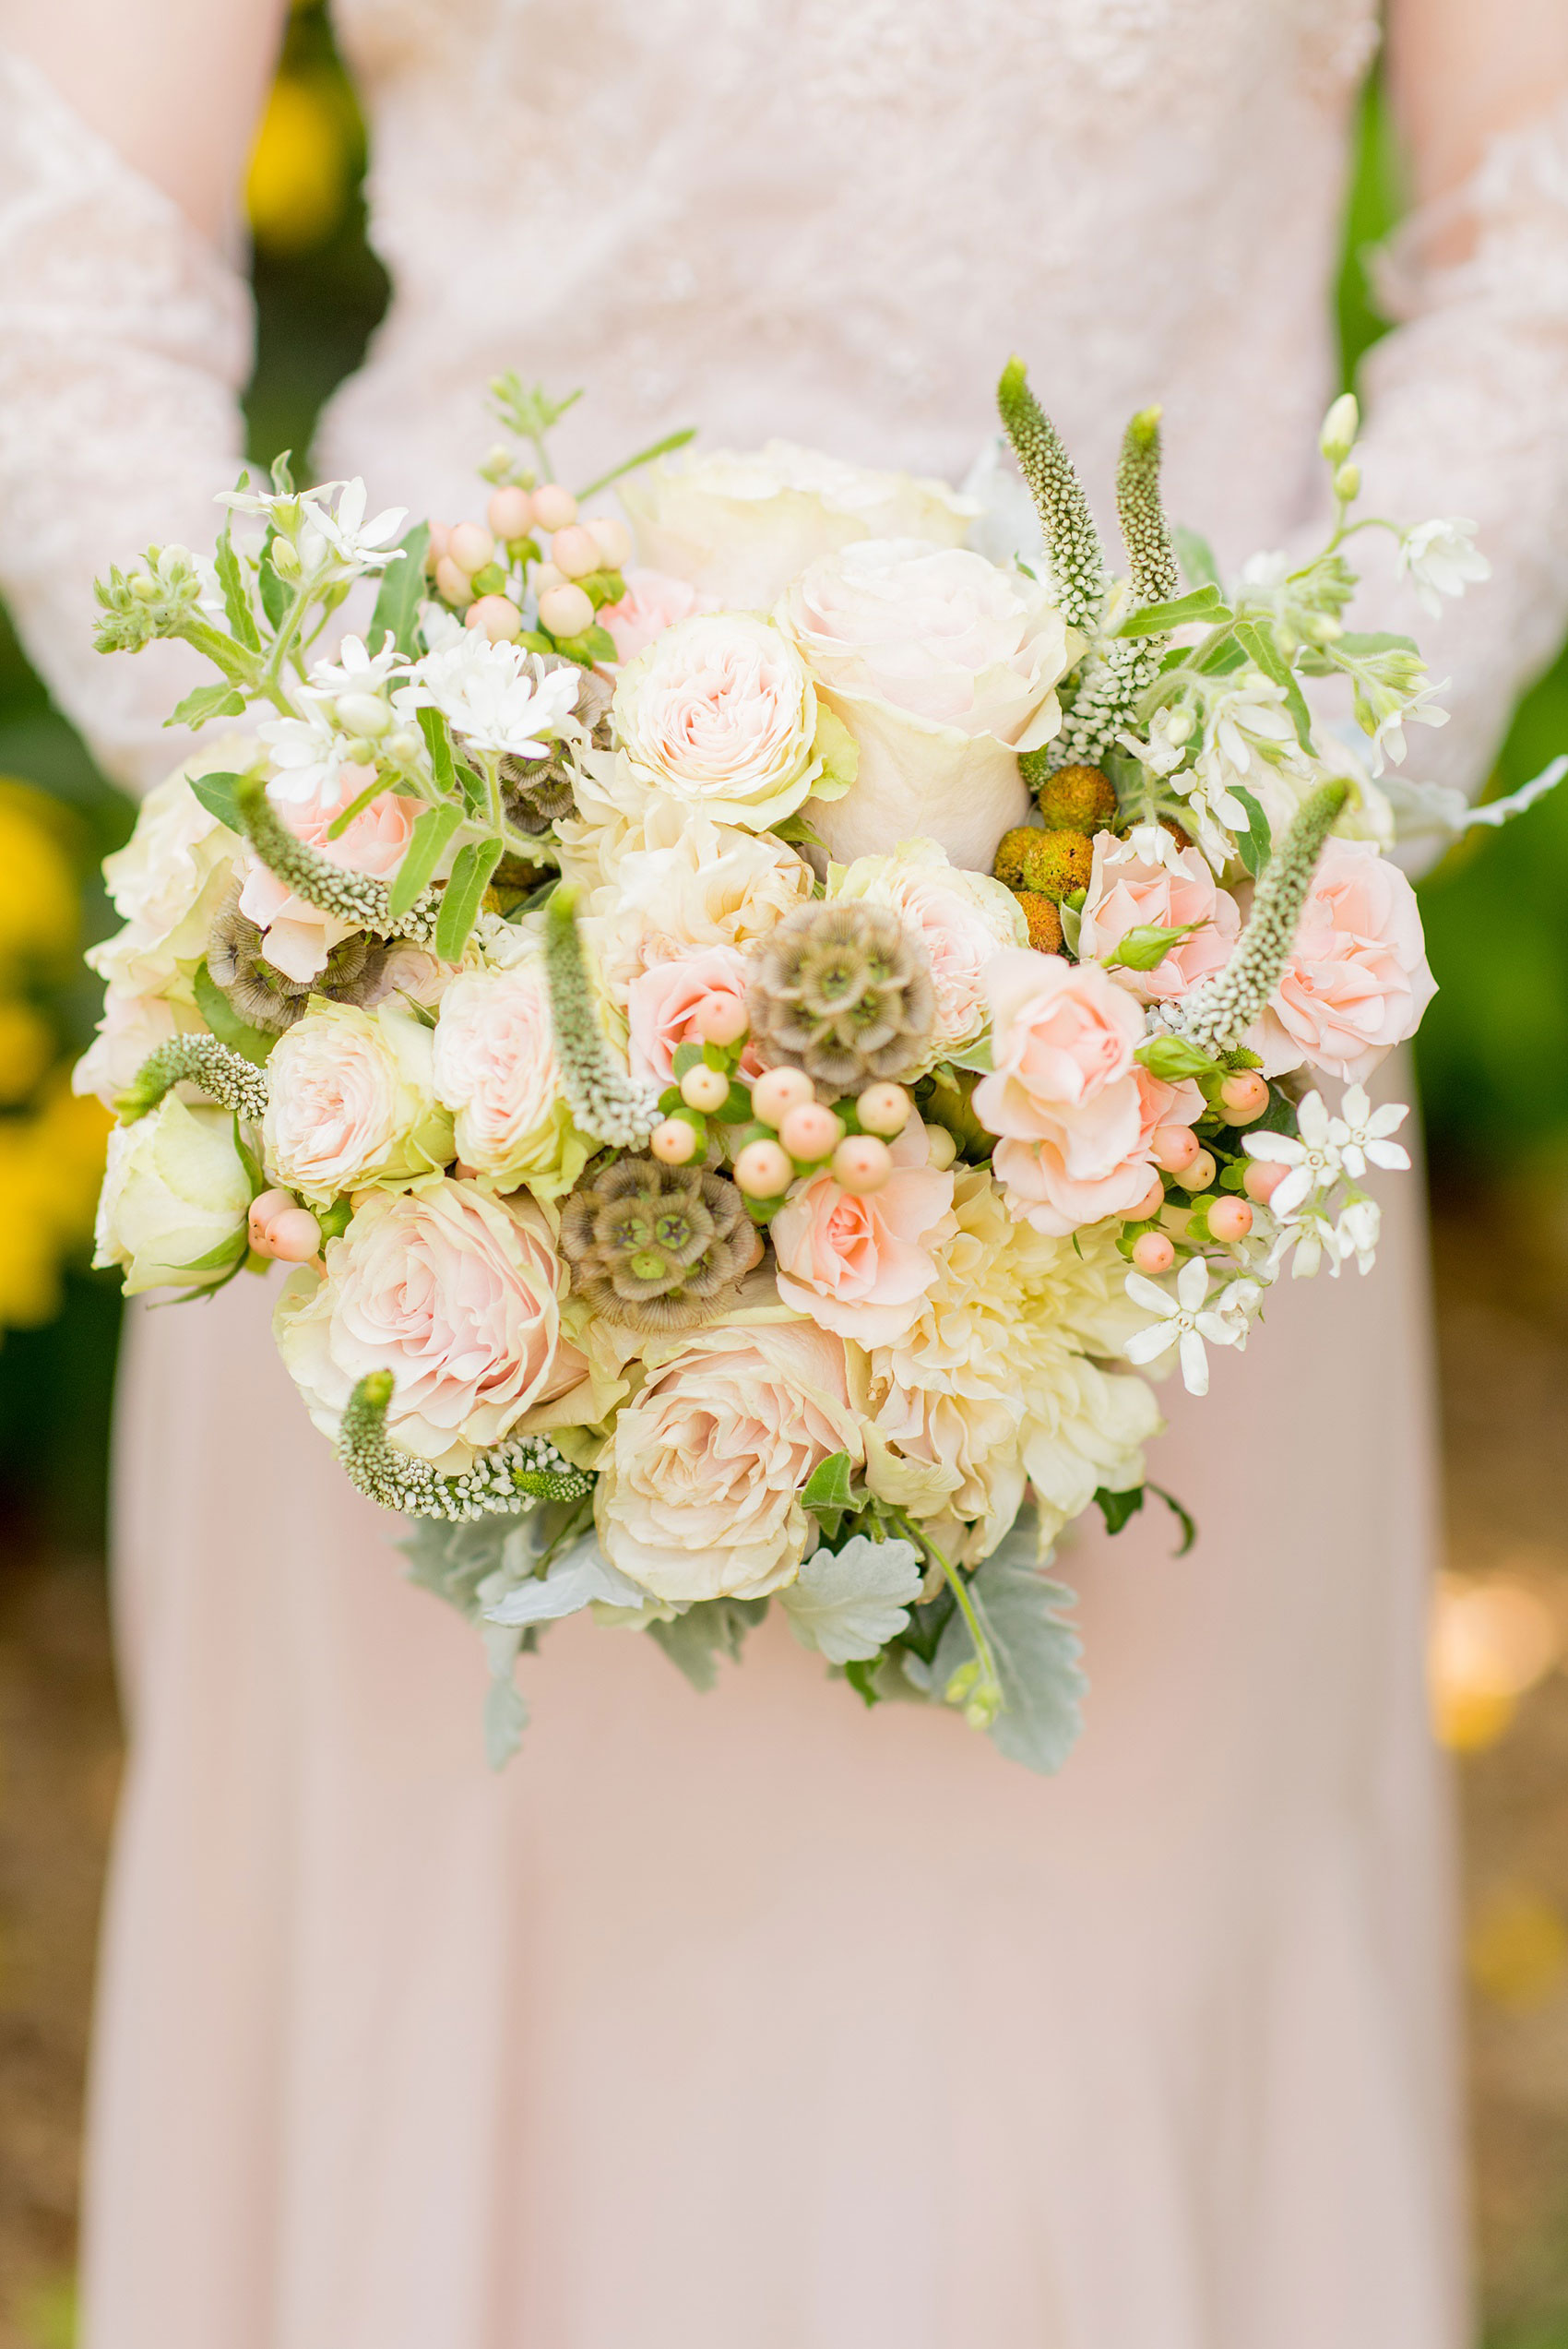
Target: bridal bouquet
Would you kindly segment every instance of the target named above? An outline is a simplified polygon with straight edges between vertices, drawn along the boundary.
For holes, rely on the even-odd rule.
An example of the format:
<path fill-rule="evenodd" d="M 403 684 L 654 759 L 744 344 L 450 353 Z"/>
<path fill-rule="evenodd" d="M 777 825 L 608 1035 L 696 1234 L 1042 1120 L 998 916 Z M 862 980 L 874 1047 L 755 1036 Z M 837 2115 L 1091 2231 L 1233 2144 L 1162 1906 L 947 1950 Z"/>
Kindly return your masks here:
<path fill-rule="evenodd" d="M 965 497 L 938 482 L 859 471 L 779 442 L 751 457 L 647 451 L 614 474 L 630 527 L 554 481 L 546 437 L 561 409 L 505 377 L 485 519 L 428 524 L 367 509 L 362 483 L 235 490 L 213 565 L 167 546 L 99 587 L 104 651 L 180 637 L 216 666 L 171 722 L 241 721 L 152 793 L 107 876 L 126 926 L 95 954 L 108 1003 L 79 1079 L 116 1108 L 98 1243 L 127 1288 L 202 1294 L 282 1260 L 274 1336 L 306 1407 L 360 1491 L 410 1520 L 413 1572 L 483 1629 L 493 1675 L 488 1744 L 503 1759 L 527 1719 L 513 1667 L 550 1622 L 579 1610 L 648 1633 L 700 1687 L 772 1602 L 869 1705 L 893 1697 L 955 1706 L 1023 1763 L 1057 1768 L 1075 1736 L 1082 1683 L 1067 1591 L 1042 1572 L 1054 1536 L 1094 1502 L 1115 1531 L 1145 1500 L 1144 1446 L 1161 1420 L 1145 1369 L 1206 1389 L 1209 1349 L 1241 1350 L 1274 1280 L 1372 1263 L 1379 1219 L 1368 1169 L 1406 1167 L 1398 1106 L 1372 1106 L 1363 1082 L 1418 1022 L 1433 987 L 1381 775 L 1410 724 L 1443 721 L 1412 641 L 1348 632 L 1356 406 L 1342 399 L 1324 427 L 1338 519 L 1313 560 L 1256 559 L 1227 590 L 1203 542 L 1170 531 L 1159 504 L 1158 411 L 1133 419 L 1116 483 L 1127 575 L 1111 576 L 1073 465 L 1014 362 L 999 404 L 1031 507 L 1010 532 L 994 459 Z M 1394 530 L 1400 562 L 1431 600 L 1485 574 L 1463 523 Z M 1340 684 L 1364 752 L 1321 728 L 1302 681 Z"/>

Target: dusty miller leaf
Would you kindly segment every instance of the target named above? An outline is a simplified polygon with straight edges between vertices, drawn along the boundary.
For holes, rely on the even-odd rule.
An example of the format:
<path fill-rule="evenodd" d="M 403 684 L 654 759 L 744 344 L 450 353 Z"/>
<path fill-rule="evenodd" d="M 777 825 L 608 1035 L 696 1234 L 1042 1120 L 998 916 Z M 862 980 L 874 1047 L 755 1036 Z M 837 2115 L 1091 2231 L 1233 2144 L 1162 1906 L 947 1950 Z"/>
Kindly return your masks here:
<path fill-rule="evenodd" d="M 646 1630 L 696 1690 L 706 1693 L 717 1684 L 719 1654 L 738 1662 L 746 1632 L 767 1613 L 766 1599 L 748 1601 L 729 1597 L 696 1603 L 672 1620 L 649 1622 Z"/>
<path fill-rule="evenodd" d="M 1004 1756 L 1045 1775 L 1060 1771 L 1082 1730 L 1082 1699 L 1088 1686 L 1080 1667 L 1081 1638 L 1061 1612 L 1076 1602 L 1069 1588 L 1043 1575 L 1036 1565 L 1037 1520 L 1028 1509 L 967 1587 L 991 1643 L 1004 1695 L 1004 1709 L 987 1733 Z M 930 1672 L 916 1681 L 939 1701 L 954 1674 L 975 1655 L 963 1613 L 956 1609 L 948 1620 Z"/>
<path fill-rule="evenodd" d="M 796 1580 L 778 1594 L 794 1634 L 803 1646 L 815 1647 L 830 1663 L 841 1665 L 871 1659 L 909 1627 L 909 1609 L 923 1580 L 920 1554 L 912 1544 L 897 1538 L 878 1543 L 860 1533 L 837 1552 L 822 1547 L 803 1562 Z"/>

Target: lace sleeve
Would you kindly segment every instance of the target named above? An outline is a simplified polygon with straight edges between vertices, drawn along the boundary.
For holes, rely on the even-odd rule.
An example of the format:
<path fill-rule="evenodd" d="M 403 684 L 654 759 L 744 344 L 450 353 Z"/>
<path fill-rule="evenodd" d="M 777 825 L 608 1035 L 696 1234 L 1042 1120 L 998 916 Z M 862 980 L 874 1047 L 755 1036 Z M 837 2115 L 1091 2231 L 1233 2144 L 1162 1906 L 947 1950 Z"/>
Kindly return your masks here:
<path fill-rule="evenodd" d="M 1410 774 L 1473 793 L 1485 780 L 1517 696 L 1551 658 L 1568 624 L 1568 99 L 1527 127 L 1497 138 L 1466 186 L 1412 217 L 1377 259 L 1377 287 L 1384 307 L 1403 323 L 1370 353 L 1362 374 L 1369 423 L 1362 447 L 1363 509 L 1410 523 L 1441 514 L 1468 516 L 1494 574 L 1432 621 L 1362 541 L 1370 576 L 1354 610 L 1356 626 L 1401 629 L 1419 636 L 1453 717 L 1442 731 L 1411 730 Z M 1431 258 L 1437 241 L 1454 229 L 1469 230 L 1468 258 L 1444 265 Z"/>
<path fill-rule="evenodd" d="M 93 577 L 151 542 L 210 550 L 217 519 L 212 495 L 235 479 L 242 440 L 237 395 L 251 361 L 252 321 L 248 289 L 160 191 L 131 169 L 77 117 L 32 65 L 0 52 L 0 586 L 30 658 L 106 769 L 133 788 L 147 788 L 184 754 L 190 740 L 161 724 L 176 699 L 211 674 L 185 646 L 157 644 L 135 657 L 102 658 L 92 650 Z"/>

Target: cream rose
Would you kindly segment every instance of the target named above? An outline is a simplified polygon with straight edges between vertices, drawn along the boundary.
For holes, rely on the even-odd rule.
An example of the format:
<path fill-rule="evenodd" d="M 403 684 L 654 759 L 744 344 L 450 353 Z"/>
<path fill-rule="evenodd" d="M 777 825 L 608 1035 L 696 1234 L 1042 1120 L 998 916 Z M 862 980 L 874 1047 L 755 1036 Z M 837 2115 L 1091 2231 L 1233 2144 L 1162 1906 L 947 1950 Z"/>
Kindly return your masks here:
<path fill-rule="evenodd" d="M 1027 947 L 1027 923 L 1015 895 L 991 876 L 953 866 L 940 842 L 926 838 L 902 841 L 894 854 L 861 856 L 847 866 L 829 866 L 826 895 L 889 905 L 920 931 L 930 959 L 936 1005 L 932 1057 L 968 1046 L 978 1039 L 988 1019 L 984 978 L 986 964 L 1003 948 Z"/>
<path fill-rule="evenodd" d="M 252 1184 L 233 1141 L 233 1119 L 228 1111 L 207 1107 L 190 1108 L 170 1092 L 151 1114 L 111 1132 L 95 1233 L 95 1265 L 125 1268 L 125 1293 L 131 1295 L 157 1287 L 204 1288 L 226 1277 L 244 1253 Z"/>
<path fill-rule="evenodd" d="M 1395 1045 L 1413 1035 L 1436 988 L 1425 955 L 1423 932 L 1415 892 L 1403 872 L 1368 841 L 1329 838 L 1322 852 L 1285 972 L 1252 1040 L 1269 1076 L 1301 1067 L 1304 1061 L 1346 1082 L 1364 1081 Z"/>
<path fill-rule="evenodd" d="M 770 1224 L 780 1300 L 826 1328 L 867 1347 L 891 1342 L 912 1323 L 939 1274 L 932 1246 L 952 1233 L 953 1174 L 930 1166 L 926 1128 L 914 1114 L 890 1148 L 895 1170 L 879 1192 L 863 1197 L 844 1191 L 826 1169 L 797 1185 Z"/>
<path fill-rule="evenodd" d="M 572 1187 L 595 1146 L 576 1131 L 563 1096 L 542 953 L 538 946 L 505 968 L 464 972 L 445 991 L 434 1037 L 432 1075 L 436 1100 L 455 1114 L 454 1139 L 457 1159 L 506 1191 L 525 1183 L 540 1199 L 553 1198 Z"/>
<path fill-rule="evenodd" d="M 266 1165 L 273 1179 L 319 1204 L 371 1183 L 406 1181 L 444 1165 L 453 1155 L 452 1120 L 434 1099 L 432 1031 L 400 1002 L 386 1002 L 373 1010 L 318 999 L 274 1046 L 267 1064 L 269 1099 L 262 1127 Z"/>
<path fill-rule="evenodd" d="M 1241 927 L 1237 900 L 1217 885 L 1206 860 L 1197 848 L 1181 849 L 1161 825 L 1137 827 L 1125 842 L 1108 830 L 1094 836 L 1092 874 L 1082 911 L 1078 952 L 1083 960 L 1103 960 L 1134 927 L 1194 928 L 1149 971 L 1116 968 L 1116 982 L 1145 1002 L 1173 999 L 1229 960 Z"/>
<path fill-rule="evenodd" d="M 815 691 L 798 651 L 772 623 L 742 614 L 694 615 L 669 627 L 619 674 L 611 711 L 616 737 L 638 785 L 720 821 L 759 830 L 784 819 L 827 780 L 816 745 L 818 717 Z"/>
<path fill-rule="evenodd" d="M 938 480 L 862 469 L 777 439 L 752 455 L 720 451 L 668 459 L 625 479 L 619 491 L 643 562 L 683 579 L 729 608 L 767 609 L 791 578 L 812 562 L 857 539 L 914 536 L 937 545 L 959 545 L 980 507 Z"/>
<path fill-rule="evenodd" d="M 103 862 L 110 898 L 146 951 L 158 950 L 171 961 L 198 960 L 204 952 L 211 913 L 227 888 L 232 866 L 244 844 L 204 807 L 190 787 L 189 776 L 224 769 L 223 753 L 241 760 L 254 754 L 254 745 L 229 738 L 214 751 L 200 753 L 174 770 L 142 801 L 129 841 Z"/>
<path fill-rule="evenodd" d="M 860 543 L 812 566 L 781 597 L 777 614 L 800 649 L 829 709 L 847 728 L 860 754 L 855 780 L 839 802 L 812 801 L 811 820 L 834 856 L 845 861 L 911 837 L 933 836 L 958 866 L 989 872 L 1002 832 L 1024 821 L 1029 802 L 1017 770 L 1017 752 L 1050 741 L 1062 722 L 1054 687 L 1070 661 L 1066 626 L 1041 586 L 972 552 L 902 539 Z"/>
<path fill-rule="evenodd" d="M 471 1183 L 436 1176 L 398 1194 L 379 1193 L 357 1210 L 343 1237 L 327 1243 L 325 1277 L 302 1270 L 286 1283 L 273 1318 L 279 1348 L 317 1427 L 333 1437 L 352 1388 L 370 1371 L 389 1371 L 395 1380 L 387 1432 L 394 1442 L 452 1474 L 471 1465 L 475 1453 L 506 1437 L 529 1412 L 554 1401 L 584 1379 L 586 1360 L 561 1334 L 560 1306 L 566 1277 L 544 1211 L 528 1198 L 497 1199 Z"/>
<path fill-rule="evenodd" d="M 761 1597 L 792 1580 L 806 1551 L 812 1523 L 798 1496 L 817 1464 L 840 1449 L 861 1458 L 861 1424 L 849 1401 L 845 1351 L 839 1339 L 806 1323 L 761 1321 L 711 1325 L 649 1361 L 648 1383 L 620 1413 L 600 1469 L 594 1504 L 600 1542 L 612 1565 L 658 1598 L 680 1604 L 722 1596 Z"/>

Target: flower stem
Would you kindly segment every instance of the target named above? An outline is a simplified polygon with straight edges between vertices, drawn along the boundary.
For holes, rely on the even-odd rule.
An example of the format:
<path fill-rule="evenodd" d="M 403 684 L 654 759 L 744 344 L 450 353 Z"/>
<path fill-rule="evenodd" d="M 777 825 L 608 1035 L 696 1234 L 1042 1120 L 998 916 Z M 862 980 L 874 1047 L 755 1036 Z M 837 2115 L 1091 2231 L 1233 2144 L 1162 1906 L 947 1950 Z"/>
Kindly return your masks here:
<path fill-rule="evenodd" d="M 943 1572 L 970 1635 L 980 1671 L 980 1688 L 993 1693 L 997 1711 L 1004 1707 L 1002 1685 L 991 1644 L 962 1577 L 962 1569 L 948 1560 L 928 1535 L 904 1509 L 894 1507 L 885 1512 Z M 981 1690 L 972 1692 L 977 1698 Z"/>

